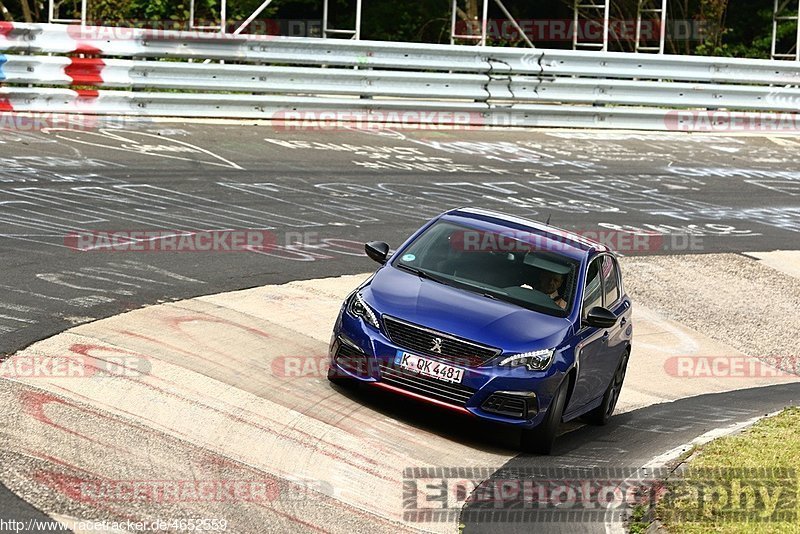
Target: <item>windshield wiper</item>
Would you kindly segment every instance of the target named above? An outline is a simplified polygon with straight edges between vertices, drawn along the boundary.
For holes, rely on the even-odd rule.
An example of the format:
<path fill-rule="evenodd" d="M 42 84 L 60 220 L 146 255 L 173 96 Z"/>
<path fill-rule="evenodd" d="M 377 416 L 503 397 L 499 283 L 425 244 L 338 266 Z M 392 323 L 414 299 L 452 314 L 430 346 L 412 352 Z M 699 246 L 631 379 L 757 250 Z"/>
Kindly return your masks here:
<path fill-rule="evenodd" d="M 480 294 L 485 297 L 495 300 L 506 300 L 500 297 L 509 297 L 508 293 L 502 290 L 498 289 L 490 289 L 480 285 L 467 282 L 466 281 L 458 280 L 457 283 L 461 284 L 469 288 L 472 288 L 475 292 Z"/>
<path fill-rule="evenodd" d="M 395 266 L 420 277 L 421 278 L 428 279 L 440 283 L 444 285 L 451 285 L 449 282 L 426 271 L 400 263 Z"/>
<path fill-rule="evenodd" d="M 459 280 L 447 280 L 436 276 L 427 271 L 422 270 L 399 262 L 396 267 L 416 275 L 424 279 L 428 279 L 445 285 L 458 287 L 463 285 L 463 288 L 472 290 L 487 298 L 494 300 L 504 300 L 500 296 L 506 297 L 508 294 L 500 290 L 489 290 L 478 285 L 469 283 Z"/>

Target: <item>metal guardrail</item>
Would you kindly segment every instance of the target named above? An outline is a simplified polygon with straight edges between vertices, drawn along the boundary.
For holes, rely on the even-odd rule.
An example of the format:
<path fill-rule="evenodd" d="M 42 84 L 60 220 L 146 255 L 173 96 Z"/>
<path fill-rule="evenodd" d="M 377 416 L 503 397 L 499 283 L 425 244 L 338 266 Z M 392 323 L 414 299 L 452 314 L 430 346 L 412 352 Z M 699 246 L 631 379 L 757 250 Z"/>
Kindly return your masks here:
<path fill-rule="evenodd" d="M 13 101 L 15 112 L 45 112 L 49 114 L 111 114 L 131 116 L 228 117 L 271 120 L 279 129 L 324 129 L 345 125 L 366 125 L 370 123 L 382 123 L 413 128 L 436 124 L 460 129 L 464 127 L 502 127 L 509 126 L 630 129 L 664 129 L 665 124 L 673 124 L 679 130 L 681 118 L 676 111 L 648 108 L 609 108 L 601 110 L 588 106 L 553 105 L 525 105 L 489 110 L 482 103 L 390 100 L 363 104 L 353 99 L 277 96 L 261 95 L 149 93 L 121 91 L 100 91 L 96 97 L 88 98 L 81 92 L 67 89 L 33 88 L 7 88 L 0 91 L 0 110 L 4 98 Z M 225 111 L 214 113 L 215 108 Z"/>
<path fill-rule="evenodd" d="M 295 67 L 283 67 L 120 60 L 104 60 L 50 56 L 16 56 L 5 56 L 6 62 L 2 69 L 7 83 L 34 84 L 47 80 L 50 85 L 96 84 L 105 87 L 144 89 L 164 89 L 244 92 L 261 94 L 310 95 L 320 94 L 371 97 L 462 99 L 494 103 L 551 102 L 587 103 L 609 105 L 650 105 L 659 101 L 666 107 L 696 107 L 775 111 L 795 111 L 800 100 L 800 88 L 783 88 L 737 85 L 673 83 L 650 81 L 562 77 L 506 76 L 489 80 L 486 75 L 437 72 L 421 72 Z"/>
<path fill-rule="evenodd" d="M 665 129 L 672 125 L 675 110 L 733 110 L 731 117 L 747 117 L 753 112 L 792 112 L 800 110 L 800 64 L 775 61 L 621 53 L 481 47 L 218 34 L 40 24 L 5 23 L 0 28 L 0 55 L 0 79 L 5 85 L 88 86 L 102 89 L 88 92 L 67 89 L 11 87 L 0 88 L 0 110 L 217 117 L 269 118 L 294 111 L 348 110 L 358 114 L 359 120 L 386 120 L 387 112 L 441 111 L 467 113 L 472 123 Z M 226 64 L 192 62 L 198 60 L 224 60 Z"/>
<path fill-rule="evenodd" d="M 592 76 L 650 79 L 662 79 L 725 83 L 800 83 L 800 64 L 764 60 L 584 51 L 504 48 L 346 40 L 224 34 L 204 32 L 158 31 L 130 28 L 84 27 L 74 25 L 12 23 L 10 30 L 0 34 L 0 49 L 28 54 L 87 52 L 95 51 L 104 56 L 226 60 L 252 63 L 303 64 L 418 70 L 443 70 L 457 72 L 485 72 L 489 65 L 495 73 Z"/>

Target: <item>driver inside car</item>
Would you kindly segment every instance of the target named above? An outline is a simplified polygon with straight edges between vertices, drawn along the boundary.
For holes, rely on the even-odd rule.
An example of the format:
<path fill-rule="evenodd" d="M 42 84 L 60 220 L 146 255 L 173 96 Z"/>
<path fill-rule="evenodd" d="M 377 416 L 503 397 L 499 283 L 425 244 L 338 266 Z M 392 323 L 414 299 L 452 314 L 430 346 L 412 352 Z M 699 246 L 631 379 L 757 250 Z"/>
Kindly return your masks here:
<path fill-rule="evenodd" d="M 534 288 L 548 295 L 557 305 L 563 309 L 565 309 L 567 305 L 566 301 L 560 296 L 559 291 L 564 279 L 561 274 L 550 271 L 541 270 L 535 282 Z"/>
<path fill-rule="evenodd" d="M 566 309 L 568 305 L 561 292 L 562 287 L 570 271 L 569 267 L 553 261 L 534 252 L 529 252 L 524 259 L 524 263 L 529 269 L 525 274 L 526 279 L 531 280 L 532 285 L 526 283 L 519 286 L 529 290 L 537 290 L 543 293 L 552 299 L 553 303 L 562 309 Z"/>

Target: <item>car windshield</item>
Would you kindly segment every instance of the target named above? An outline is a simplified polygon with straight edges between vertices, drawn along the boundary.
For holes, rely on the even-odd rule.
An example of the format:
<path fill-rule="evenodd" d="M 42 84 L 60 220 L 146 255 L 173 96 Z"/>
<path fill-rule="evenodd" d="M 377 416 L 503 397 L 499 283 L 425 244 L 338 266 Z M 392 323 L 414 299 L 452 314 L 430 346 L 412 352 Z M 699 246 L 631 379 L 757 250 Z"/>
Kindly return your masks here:
<path fill-rule="evenodd" d="M 572 308 L 574 300 L 578 262 L 557 252 L 534 244 L 542 242 L 542 237 L 531 233 L 512 230 L 493 232 L 471 228 L 446 221 L 437 221 L 392 260 L 393 267 L 442 283 L 480 294 L 493 299 L 505 301 L 536 311 L 564 318 Z"/>

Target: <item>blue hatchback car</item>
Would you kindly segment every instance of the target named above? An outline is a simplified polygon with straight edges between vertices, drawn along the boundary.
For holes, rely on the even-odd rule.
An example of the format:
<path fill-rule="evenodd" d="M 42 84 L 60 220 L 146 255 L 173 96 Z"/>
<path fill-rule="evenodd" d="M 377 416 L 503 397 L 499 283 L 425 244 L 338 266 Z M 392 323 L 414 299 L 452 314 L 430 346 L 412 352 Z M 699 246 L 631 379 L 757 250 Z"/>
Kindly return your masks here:
<path fill-rule="evenodd" d="M 392 254 L 384 241 L 366 244 L 367 255 L 382 265 L 376 273 L 347 297 L 338 316 L 331 341 L 329 379 L 338 383 L 361 382 L 441 407 L 522 429 L 522 450 L 549 454 L 560 423 L 582 416 L 591 423 L 604 425 L 613 413 L 624 379 L 632 343 L 632 304 L 624 289 L 617 260 L 612 251 L 603 245 L 549 225 L 481 209 L 462 208 L 444 213 L 427 223 Z"/>

